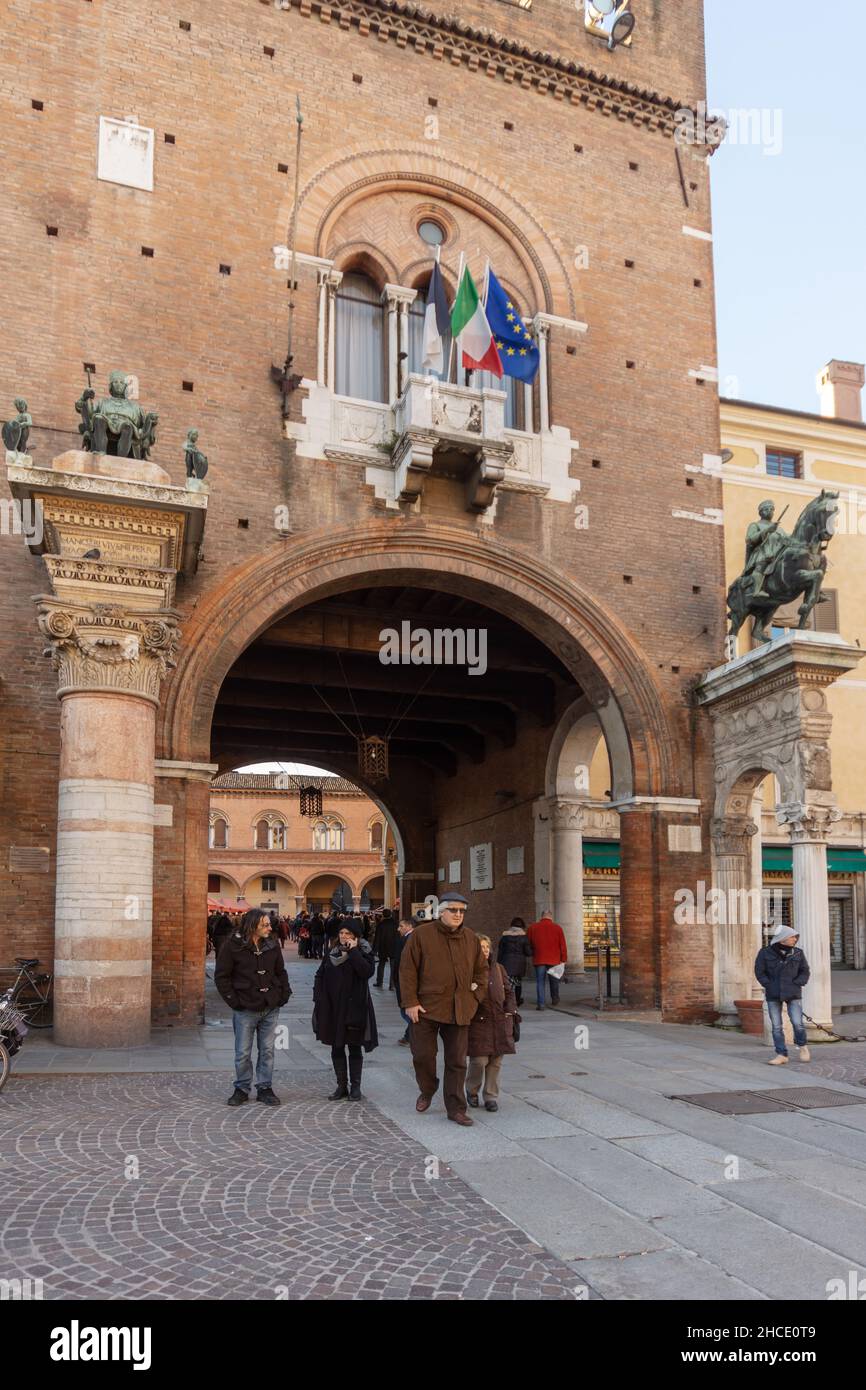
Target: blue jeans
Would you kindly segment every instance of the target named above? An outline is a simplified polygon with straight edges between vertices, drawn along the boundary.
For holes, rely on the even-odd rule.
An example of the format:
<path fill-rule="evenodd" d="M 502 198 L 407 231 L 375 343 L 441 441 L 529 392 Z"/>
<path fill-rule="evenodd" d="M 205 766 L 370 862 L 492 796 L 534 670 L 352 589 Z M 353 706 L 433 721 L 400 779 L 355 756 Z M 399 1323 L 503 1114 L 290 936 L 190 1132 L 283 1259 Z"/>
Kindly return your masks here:
<path fill-rule="evenodd" d="M 543 1007 L 546 1001 L 546 982 L 548 978 L 548 972 L 551 967 L 547 965 L 535 965 L 536 979 L 537 1004 Z M 559 1003 L 559 991 L 560 981 L 555 977 L 551 977 L 549 981 L 551 998 L 551 1002 L 554 1006 Z"/>
<path fill-rule="evenodd" d="M 260 1090 L 272 1086 L 276 1030 L 280 1008 L 261 1012 L 245 1010 L 234 1011 L 232 1016 L 235 1044 L 235 1087 L 249 1095 L 253 1078 L 252 1057 L 253 1037 L 257 1037 L 256 1087 Z"/>
<path fill-rule="evenodd" d="M 788 1056 L 783 1030 L 783 1001 L 767 998 L 767 1005 L 771 1023 L 773 1040 L 776 1053 L 783 1056 Z M 807 1038 L 803 1016 L 802 999 L 792 999 L 787 1002 L 788 1013 L 794 1033 L 795 1042 L 798 1047 L 806 1046 Z"/>

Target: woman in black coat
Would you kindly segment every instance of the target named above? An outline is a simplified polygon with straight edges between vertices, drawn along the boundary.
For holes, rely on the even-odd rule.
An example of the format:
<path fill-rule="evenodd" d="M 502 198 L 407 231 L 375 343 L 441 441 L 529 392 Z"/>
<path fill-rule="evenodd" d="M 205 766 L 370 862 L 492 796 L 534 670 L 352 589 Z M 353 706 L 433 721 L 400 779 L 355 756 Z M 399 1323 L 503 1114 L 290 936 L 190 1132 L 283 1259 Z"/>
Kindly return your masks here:
<path fill-rule="evenodd" d="M 522 983 L 527 966 L 533 962 L 532 950 L 526 931 L 525 921 L 519 917 L 514 917 L 511 922 L 510 926 L 500 937 L 497 950 L 497 963 L 502 965 L 515 991 L 517 1008 L 522 1004 Z"/>
<path fill-rule="evenodd" d="M 314 1005 L 312 1028 L 318 1041 L 330 1046 L 337 1086 L 330 1099 L 347 1098 L 358 1101 L 363 1098 L 360 1087 L 363 1067 L 363 1052 L 373 1050 L 378 1044 L 376 1021 L 368 982 L 374 972 L 373 955 L 370 946 L 361 937 L 361 926 L 358 920 L 349 920 L 341 926 L 336 943 L 326 955 L 315 976 L 313 993 Z"/>

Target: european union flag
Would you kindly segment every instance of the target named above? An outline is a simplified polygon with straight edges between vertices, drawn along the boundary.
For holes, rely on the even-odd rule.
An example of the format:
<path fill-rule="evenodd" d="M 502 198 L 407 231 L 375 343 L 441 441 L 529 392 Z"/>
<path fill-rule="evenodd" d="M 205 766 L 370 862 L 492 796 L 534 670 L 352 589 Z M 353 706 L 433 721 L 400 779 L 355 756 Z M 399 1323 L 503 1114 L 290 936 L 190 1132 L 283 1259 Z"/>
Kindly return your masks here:
<path fill-rule="evenodd" d="M 498 350 L 504 374 L 529 383 L 535 378 L 539 364 L 539 348 L 532 339 L 529 328 L 491 269 L 488 273 L 487 295 L 485 308 L 488 322 Z"/>

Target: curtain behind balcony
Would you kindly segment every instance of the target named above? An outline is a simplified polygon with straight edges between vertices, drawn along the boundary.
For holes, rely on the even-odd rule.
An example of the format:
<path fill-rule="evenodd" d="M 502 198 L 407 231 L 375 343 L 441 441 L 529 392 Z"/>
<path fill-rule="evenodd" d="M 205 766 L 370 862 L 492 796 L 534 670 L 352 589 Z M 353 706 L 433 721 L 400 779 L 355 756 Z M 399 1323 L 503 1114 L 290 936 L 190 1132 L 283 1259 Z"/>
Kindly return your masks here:
<path fill-rule="evenodd" d="M 343 279 L 336 297 L 335 362 L 337 394 L 377 402 L 386 401 L 384 309 L 380 299 L 380 292 L 372 280 L 361 274 L 346 274 Z"/>

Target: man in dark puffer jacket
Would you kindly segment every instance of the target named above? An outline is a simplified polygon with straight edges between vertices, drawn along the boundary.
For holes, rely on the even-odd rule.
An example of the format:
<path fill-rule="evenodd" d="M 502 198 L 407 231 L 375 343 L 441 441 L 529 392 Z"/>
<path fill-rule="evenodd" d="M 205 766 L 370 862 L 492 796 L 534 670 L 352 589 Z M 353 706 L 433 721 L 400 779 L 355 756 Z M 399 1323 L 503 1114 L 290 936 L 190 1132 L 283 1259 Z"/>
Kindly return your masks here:
<path fill-rule="evenodd" d="M 755 976 L 765 991 L 776 1054 L 769 1065 L 784 1065 L 789 1061 L 783 1030 L 783 1003 L 787 1004 L 796 1043 L 800 1050 L 800 1062 L 807 1062 L 811 1060 L 804 1023 L 801 998 L 802 988 L 810 979 L 810 971 L 805 955 L 797 946 L 798 934 L 789 927 L 781 926 L 776 929 L 770 944 L 759 951 L 755 963 Z"/>
<path fill-rule="evenodd" d="M 228 1101 L 229 1106 L 239 1106 L 248 1101 L 252 1080 L 252 1047 L 254 1035 L 257 1040 L 256 1084 L 258 1101 L 273 1106 L 281 1104 L 272 1087 L 276 1032 L 279 1010 L 289 999 L 291 990 L 279 941 L 273 935 L 269 915 L 260 909 L 253 909 L 245 914 L 240 928 L 227 937 L 220 951 L 215 972 L 215 984 L 221 996 L 232 1009 L 235 1044 L 235 1089 Z"/>

